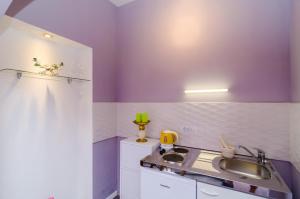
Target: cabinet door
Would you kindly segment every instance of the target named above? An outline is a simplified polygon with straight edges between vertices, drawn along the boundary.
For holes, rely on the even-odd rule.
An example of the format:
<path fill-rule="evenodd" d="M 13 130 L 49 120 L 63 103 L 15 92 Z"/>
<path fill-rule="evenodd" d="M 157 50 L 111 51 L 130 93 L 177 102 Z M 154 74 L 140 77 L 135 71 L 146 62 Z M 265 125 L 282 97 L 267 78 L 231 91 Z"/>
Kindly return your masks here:
<path fill-rule="evenodd" d="M 139 170 L 124 169 L 120 169 L 120 198 L 123 199 L 140 199 L 140 174 Z"/>
<path fill-rule="evenodd" d="M 121 143 L 120 152 L 120 166 L 121 168 L 125 168 L 139 170 L 140 164 L 140 160 L 144 158 L 148 155 L 152 153 L 151 148 L 147 147 L 142 147 L 125 143 Z"/>
<path fill-rule="evenodd" d="M 197 199 L 264 199 L 264 198 L 248 194 L 240 192 L 235 191 L 228 189 L 207 184 L 198 182 L 197 185 Z"/>
<path fill-rule="evenodd" d="M 186 178 L 169 174 L 154 170 L 146 168 L 141 168 L 141 199 L 196 199 L 196 181 Z"/>

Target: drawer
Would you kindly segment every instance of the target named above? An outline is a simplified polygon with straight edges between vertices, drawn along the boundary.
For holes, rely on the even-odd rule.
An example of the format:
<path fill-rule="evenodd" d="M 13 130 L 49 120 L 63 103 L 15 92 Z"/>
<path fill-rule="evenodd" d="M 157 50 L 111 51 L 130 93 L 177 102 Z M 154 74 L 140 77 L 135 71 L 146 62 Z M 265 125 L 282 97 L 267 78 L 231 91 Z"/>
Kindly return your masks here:
<path fill-rule="evenodd" d="M 162 172 L 146 168 L 141 168 L 141 199 L 196 199 L 196 181 L 186 178 L 180 176 L 176 176 L 171 174 L 162 173 Z"/>
<path fill-rule="evenodd" d="M 264 198 L 248 194 L 224 188 L 211 185 L 199 182 L 197 184 L 197 199 L 264 199 Z"/>

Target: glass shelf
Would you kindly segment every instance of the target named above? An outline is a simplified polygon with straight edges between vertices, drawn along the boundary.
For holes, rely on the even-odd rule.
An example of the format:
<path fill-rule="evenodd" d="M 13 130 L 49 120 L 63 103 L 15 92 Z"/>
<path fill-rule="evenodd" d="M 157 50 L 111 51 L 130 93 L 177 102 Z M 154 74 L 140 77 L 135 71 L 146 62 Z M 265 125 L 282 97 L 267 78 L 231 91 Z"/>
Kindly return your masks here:
<path fill-rule="evenodd" d="M 88 82 L 92 80 L 86 79 L 75 77 L 66 76 L 56 75 L 54 76 L 42 74 L 37 72 L 28 71 L 24 70 L 13 69 L 9 68 L 3 68 L 5 69 L 0 69 L 0 72 L 15 72 L 18 79 L 21 79 L 23 76 L 24 75 L 35 78 L 37 78 L 51 80 L 55 80 L 59 79 L 66 80 L 69 84 L 72 83 L 73 80 L 77 81 Z"/>

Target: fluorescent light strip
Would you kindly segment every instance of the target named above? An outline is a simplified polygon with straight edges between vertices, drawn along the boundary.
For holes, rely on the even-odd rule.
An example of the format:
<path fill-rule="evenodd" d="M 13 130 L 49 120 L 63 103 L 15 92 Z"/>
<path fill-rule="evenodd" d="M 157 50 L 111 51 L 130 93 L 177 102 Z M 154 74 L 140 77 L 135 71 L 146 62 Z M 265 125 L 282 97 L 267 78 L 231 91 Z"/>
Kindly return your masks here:
<path fill-rule="evenodd" d="M 205 93 L 224 93 L 230 91 L 227 89 L 203 89 L 199 90 L 187 90 L 183 91 L 186 93 L 184 94 L 190 94 Z"/>

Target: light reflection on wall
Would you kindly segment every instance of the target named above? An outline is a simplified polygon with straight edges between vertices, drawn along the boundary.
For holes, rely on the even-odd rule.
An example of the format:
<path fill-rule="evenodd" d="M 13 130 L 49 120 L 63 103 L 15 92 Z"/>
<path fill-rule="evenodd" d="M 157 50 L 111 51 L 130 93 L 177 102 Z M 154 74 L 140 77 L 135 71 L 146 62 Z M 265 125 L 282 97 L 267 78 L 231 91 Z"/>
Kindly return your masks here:
<path fill-rule="evenodd" d="M 168 24 L 169 22 L 169 32 L 171 40 L 171 44 L 175 46 L 176 47 L 187 48 L 199 45 L 199 42 L 201 42 L 201 26 L 202 22 L 198 19 L 201 19 L 201 14 L 192 4 L 193 0 L 180 0 L 182 1 L 178 1 L 178 3 L 174 5 L 170 12 L 169 19 Z"/>
<path fill-rule="evenodd" d="M 174 26 L 172 31 L 171 32 L 172 43 L 176 46 L 179 47 L 191 47 L 195 45 L 195 43 L 199 42 L 200 32 L 199 27 L 196 20 L 192 17 L 186 16 L 181 16 L 183 17 L 178 17 L 178 19 L 174 22 Z"/>

